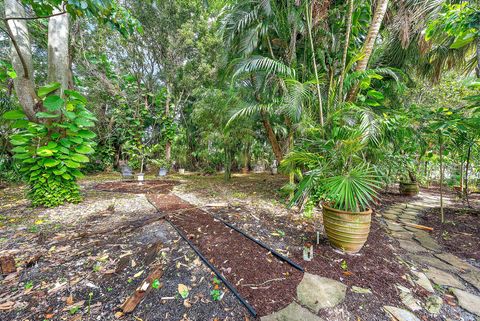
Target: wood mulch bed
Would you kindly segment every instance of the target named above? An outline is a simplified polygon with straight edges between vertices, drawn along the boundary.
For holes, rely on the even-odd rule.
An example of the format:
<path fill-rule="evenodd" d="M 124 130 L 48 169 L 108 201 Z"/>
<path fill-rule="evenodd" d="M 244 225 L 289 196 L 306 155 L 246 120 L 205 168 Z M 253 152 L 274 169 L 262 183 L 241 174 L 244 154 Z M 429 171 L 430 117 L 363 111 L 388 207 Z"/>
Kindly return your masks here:
<path fill-rule="evenodd" d="M 255 308 L 259 316 L 266 315 L 279 310 L 291 303 L 296 298 L 296 288 L 303 277 L 303 273 L 273 256 L 270 252 L 224 224 L 199 208 L 187 208 L 193 206 L 173 195 L 154 196 L 150 195 L 150 201 L 161 211 L 177 211 L 168 216 L 170 221 L 183 232 L 210 262 L 220 271 L 224 277 L 234 285 L 242 296 Z M 177 207 L 171 207 L 176 201 Z"/>
<path fill-rule="evenodd" d="M 420 224 L 426 225 L 433 228 L 432 235 L 436 240 L 446 251 L 465 259 L 469 259 L 480 260 L 480 209 L 460 208 L 450 208 L 448 207 L 444 209 L 445 223 L 441 223 L 440 208 L 433 208 L 424 212 Z"/>

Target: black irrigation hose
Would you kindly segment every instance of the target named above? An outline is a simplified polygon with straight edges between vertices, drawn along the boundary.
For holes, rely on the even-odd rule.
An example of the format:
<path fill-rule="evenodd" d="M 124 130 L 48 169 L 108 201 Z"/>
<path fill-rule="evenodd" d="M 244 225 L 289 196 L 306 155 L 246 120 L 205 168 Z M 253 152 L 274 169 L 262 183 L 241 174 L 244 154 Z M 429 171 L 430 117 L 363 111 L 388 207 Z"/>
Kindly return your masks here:
<path fill-rule="evenodd" d="M 216 219 L 220 221 L 230 228 L 236 231 L 247 238 L 264 248 L 266 249 L 279 259 L 288 263 L 294 267 L 295 268 L 304 273 L 304 269 L 299 265 L 288 258 L 277 252 L 269 247 L 264 243 L 258 240 L 257 240 L 231 224 L 225 221 L 221 218 L 216 216 L 217 215 L 209 214 L 211 215 Z"/>
<path fill-rule="evenodd" d="M 242 304 L 246 307 L 253 317 L 257 316 L 256 310 L 245 300 L 231 283 L 226 279 L 222 275 L 203 255 L 190 240 L 186 237 L 182 231 L 173 224 L 170 220 L 166 219 L 166 220 L 189 245 L 202 260 L 221 280 L 234 295 L 239 299 Z"/>

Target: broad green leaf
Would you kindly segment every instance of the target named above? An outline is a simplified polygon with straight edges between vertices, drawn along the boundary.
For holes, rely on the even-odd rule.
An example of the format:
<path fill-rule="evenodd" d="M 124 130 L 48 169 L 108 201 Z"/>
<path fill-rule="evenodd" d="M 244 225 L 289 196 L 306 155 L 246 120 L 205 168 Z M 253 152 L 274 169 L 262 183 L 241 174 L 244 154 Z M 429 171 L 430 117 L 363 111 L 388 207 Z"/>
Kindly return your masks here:
<path fill-rule="evenodd" d="M 77 135 L 83 138 L 86 138 L 91 139 L 96 137 L 96 134 L 93 132 L 89 130 L 82 130 L 78 131 Z"/>
<path fill-rule="evenodd" d="M 79 168 L 80 166 L 80 164 L 71 160 L 67 160 L 64 162 L 67 167 L 72 168 Z"/>
<path fill-rule="evenodd" d="M 47 167 L 54 167 L 58 165 L 59 163 L 60 165 L 60 161 L 55 159 L 48 159 L 44 162 L 44 166 Z"/>
<path fill-rule="evenodd" d="M 53 151 L 48 149 L 40 149 L 38 150 L 37 151 L 37 155 L 40 156 L 44 157 L 48 157 L 53 155 Z"/>
<path fill-rule="evenodd" d="M 57 114 L 53 114 L 45 112 L 40 112 L 36 113 L 36 115 L 38 118 L 57 118 L 61 115 Z"/>
<path fill-rule="evenodd" d="M 52 92 L 56 90 L 61 87 L 60 83 L 56 82 L 52 83 L 51 83 L 39 88 L 38 92 L 38 96 L 41 98 L 45 97 L 47 95 Z"/>
<path fill-rule="evenodd" d="M 94 152 L 94 149 L 87 145 L 83 144 L 81 145 L 76 147 L 75 150 L 77 153 L 84 154 L 90 154 Z"/>
<path fill-rule="evenodd" d="M 82 95 L 79 93 L 75 91 L 69 90 L 64 90 L 65 95 L 69 96 L 69 98 L 72 98 L 80 101 L 84 103 L 87 103 L 87 99 Z"/>
<path fill-rule="evenodd" d="M 60 97 L 56 95 L 52 95 L 47 97 L 46 97 L 43 103 L 44 107 L 49 111 L 51 112 L 59 110 L 64 104 L 64 100 Z"/>
<path fill-rule="evenodd" d="M 80 154 L 73 154 L 72 156 L 71 154 L 71 159 L 74 161 L 81 163 L 85 163 L 89 162 L 89 158 L 87 156 Z"/>
<path fill-rule="evenodd" d="M 3 114 L 3 118 L 7 120 L 15 120 L 24 119 L 26 116 L 23 111 L 19 110 L 11 110 L 13 111 L 9 111 Z"/>

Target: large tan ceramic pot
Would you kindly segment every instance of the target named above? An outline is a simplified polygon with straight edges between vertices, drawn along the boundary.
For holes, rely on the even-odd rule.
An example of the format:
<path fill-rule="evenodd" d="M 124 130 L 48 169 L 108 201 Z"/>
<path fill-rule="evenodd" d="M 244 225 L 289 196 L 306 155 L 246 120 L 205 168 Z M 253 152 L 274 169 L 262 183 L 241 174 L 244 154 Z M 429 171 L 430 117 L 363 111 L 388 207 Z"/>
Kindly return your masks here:
<path fill-rule="evenodd" d="M 350 212 L 338 210 L 323 204 L 323 218 L 325 230 L 330 243 L 334 247 L 348 253 L 356 253 L 361 249 L 367 240 L 370 230 L 372 209 L 362 212 Z"/>
<path fill-rule="evenodd" d="M 402 195 L 409 196 L 414 196 L 419 194 L 419 186 L 417 182 L 400 182 L 399 185 L 399 190 Z"/>

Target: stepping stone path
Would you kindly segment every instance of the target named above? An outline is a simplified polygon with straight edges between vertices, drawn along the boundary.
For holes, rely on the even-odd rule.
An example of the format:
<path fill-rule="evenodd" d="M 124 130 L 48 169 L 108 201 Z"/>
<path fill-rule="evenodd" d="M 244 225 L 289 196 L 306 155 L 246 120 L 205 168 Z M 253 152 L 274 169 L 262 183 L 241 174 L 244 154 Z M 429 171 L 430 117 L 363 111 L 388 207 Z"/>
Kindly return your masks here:
<path fill-rule="evenodd" d="M 417 224 L 423 210 L 439 206 L 439 198 L 436 196 L 420 193 L 420 200 L 409 203 L 395 204 L 382 213 L 386 230 L 393 239 L 398 241 L 399 247 L 406 251 L 406 255 L 401 254 L 402 260 L 411 264 L 411 274 L 405 278 L 432 294 L 419 303 L 410 290 L 399 286 L 399 295 L 405 307 L 384 306 L 387 315 L 401 321 L 415 321 L 420 320 L 414 313 L 420 309 L 432 315 L 437 315 L 441 311 L 443 304 L 442 293 L 436 293 L 432 282 L 441 287 L 447 292 L 449 291 L 454 294 L 458 301 L 458 305 L 466 311 L 480 318 L 480 296 L 476 294 L 480 293 L 480 270 L 448 252 L 443 252 L 442 248 L 430 234 L 430 232 L 407 225 L 410 223 Z M 451 201 L 444 199 L 447 205 Z M 473 320 L 477 318 L 472 316 Z"/>
<path fill-rule="evenodd" d="M 297 297 L 298 303 L 293 302 L 285 308 L 269 315 L 261 317 L 261 321 L 323 321 L 317 315 L 320 309 L 331 308 L 341 303 L 345 298 L 347 286 L 340 282 L 308 273 L 304 273 L 303 279 L 297 287 Z"/>
<path fill-rule="evenodd" d="M 457 298 L 459 307 L 454 309 L 465 309 L 462 313 L 468 315 L 468 321 L 480 316 L 480 296 L 474 291 L 475 287 L 480 293 L 480 269 L 476 268 L 452 254 L 444 251 L 428 231 L 409 226 L 408 224 L 418 224 L 418 219 L 426 208 L 438 207 L 439 202 L 438 197 L 420 193 L 421 200 L 410 203 L 398 203 L 381 213 L 387 231 L 403 250 L 400 254 L 400 260 L 411 266 L 411 273 L 403 277 L 410 281 L 412 289 L 397 285 L 399 298 L 404 305 L 400 307 L 390 306 L 383 306 L 386 317 L 400 321 L 422 321 L 415 313 L 427 314 L 436 319 L 442 310 L 444 292 L 451 293 Z M 318 316 L 319 310 L 336 307 L 345 300 L 347 286 L 338 281 L 305 272 L 303 278 L 297 287 L 296 300 L 281 310 L 261 318 L 261 321 L 324 321 Z M 365 295 L 372 295 L 370 289 L 353 286 L 348 291 Z M 427 294 L 419 298 L 415 287 L 424 289 Z M 444 288 L 440 292 L 438 287 Z M 448 198 L 444 202 L 448 204 Z"/>
<path fill-rule="evenodd" d="M 330 308 L 335 306 L 343 301 L 345 297 L 347 287 L 340 282 L 330 279 L 307 273 L 305 273 L 303 278 L 297 288 L 297 297 L 300 303 L 316 313 L 321 309 L 326 308 Z"/>
<path fill-rule="evenodd" d="M 261 317 L 260 321 L 324 321 L 321 318 L 294 302 L 293 302 L 285 308 L 281 310 L 267 316 Z"/>

